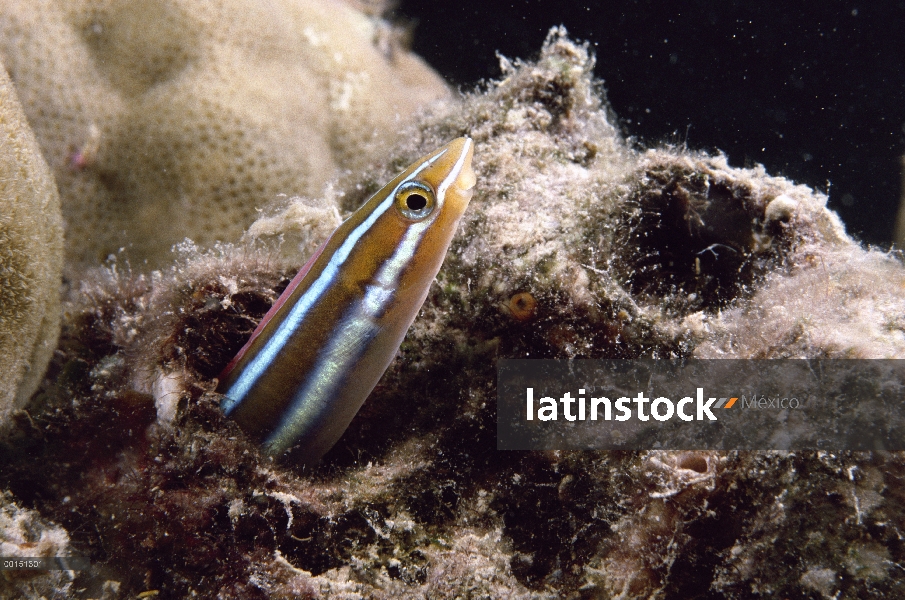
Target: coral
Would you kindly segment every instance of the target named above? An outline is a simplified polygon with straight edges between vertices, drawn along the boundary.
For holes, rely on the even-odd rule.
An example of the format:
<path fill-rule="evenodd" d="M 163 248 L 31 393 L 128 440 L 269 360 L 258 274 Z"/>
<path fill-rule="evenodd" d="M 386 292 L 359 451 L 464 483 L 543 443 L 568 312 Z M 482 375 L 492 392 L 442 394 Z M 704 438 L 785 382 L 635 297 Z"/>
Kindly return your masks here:
<path fill-rule="evenodd" d="M 0 424 L 5 422 L 10 411 L 24 405 L 40 383 L 57 341 L 60 325 L 60 276 L 63 250 L 62 227 L 59 198 L 53 180 L 23 113 L 8 77 L 0 64 L 0 374 Z"/>
<path fill-rule="evenodd" d="M 256 210 L 281 193 L 313 195 L 342 168 L 357 170 L 368 163 L 372 150 L 395 136 L 401 125 L 429 101 L 449 95 L 445 84 L 425 64 L 380 32 L 391 30 L 387 24 L 333 0 L 230 1 L 154 0 L 139 3 L 75 1 L 64 4 L 15 0 L 0 8 L 0 51 L 60 189 L 68 230 L 67 259 L 76 264 L 96 264 L 124 246 L 133 262 L 159 266 L 171 261 L 170 247 L 188 237 L 205 246 L 217 240 L 235 241 L 257 216 Z"/>
<path fill-rule="evenodd" d="M 731 168 L 723 158 L 672 147 L 639 150 L 621 138 L 592 74 L 588 50 L 554 29 L 536 62 L 504 62 L 504 79 L 467 96 L 460 107 L 438 107 L 404 134 L 389 163 L 344 178 L 319 202 L 287 198 L 249 229 L 242 243 L 205 251 L 187 244 L 174 267 L 146 275 L 115 264 L 84 279 L 68 301 L 62 341 L 45 385 L 0 453 L 0 484 L 70 531 L 73 543 L 102 570 L 75 585 L 117 581 L 122 598 L 153 590 L 172 597 L 264 598 L 270 596 L 408 598 L 438 597 L 613 598 L 901 597 L 905 592 L 899 572 L 905 557 L 899 526 L 905 519 L 902 453 L 612 452 L 497 452 L 494 367 L 498 358 L 643 357 L 901 356 L 903 302 L 896 292 L 905 270 L 895 259 L 854 243 L 817 192 L 754 168 Z M 476 141 L 477 191 L 430 295 L 397 357 L 344 436 L 318 467 L 303 468 L 263 456 L 219 410 L 215 379 L 340 212 L 347 212 L 415 157 L 466 132 Z M 50 479 L 32 469 L 35 460 L 56 474 Z"/>

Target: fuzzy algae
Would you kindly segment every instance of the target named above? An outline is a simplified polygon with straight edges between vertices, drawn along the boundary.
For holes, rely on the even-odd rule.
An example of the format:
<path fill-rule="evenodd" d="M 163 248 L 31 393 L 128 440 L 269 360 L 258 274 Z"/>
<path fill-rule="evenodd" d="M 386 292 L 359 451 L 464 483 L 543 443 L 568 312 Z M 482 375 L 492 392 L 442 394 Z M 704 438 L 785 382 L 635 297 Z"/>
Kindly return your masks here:
<path fill-rule="evenodd" d="M 43 393 L 30 408 L 35 427 L 22 420 L 0 470 L 0 482 L 19 497 L 40 498 L 41 514 L 68 527 L 73 542 L 103 568 L 75 582 L 115 599 L 154 589 L 165 595 L 234 598 L 293 597 L 684 598 L 707 593 L 724 597 L 897 597 L 905 594 L 897 569 L 905 560 L 897 524 L 905 521 L 902 453 L 498 452 L 495 448 L 495 361 L 507 357 L 902 357 L 903 269 L 892 257 L 862 248 L 849 238 L 819 193 L 756 169 L 732 169 L 723 158 L 667 147 L 639 151 L 622 138 L 592 77 L 589 51 L 554 29 L 536 63 L 504 63 L 504 79 L 426 116 L 404 136 L 387 164 L 343 179 L 319 202 L 288 200 L 262 217 L 242 244 L 203 252 L 186 244 L 182 259 L 169 270 L 146 275 L 115 269 L 86 277 L 68 305 L 63 341 Z M 474 138 L 478 188 L 443 268 L 399 355 L 337 446 L 317 469 L 302 470 L 264 457 L 219 410 L 214 378 L 243 342 L 305 257 L 273 246 L 283 229 L 292 234 L 283 245 L 311 250 L 319 233 L 424 151 L 466 133 Z M 516 319 L 509 303 L 520 294 L 531 294 L 532 310 Z M 57 476 L 49 480 L 30 468 L 36 458 Z"/>
<path fill-rule="evenodd" d="M 0 555 L 6 559 L 20 559 L 40 557 L 61 557 L 70 555 L 69 537 L 65 529 L 57 524 L 45 521 L 37 512 L 16 504 L 9 493 L 0 492 Z M 75 577 L 75 571 L 42 571 L 38 570 L 22 571 L 5 570 L 0 578 L 0 598 L 25 598 L 56 597 L 73 594 L 72 583 Z"/>

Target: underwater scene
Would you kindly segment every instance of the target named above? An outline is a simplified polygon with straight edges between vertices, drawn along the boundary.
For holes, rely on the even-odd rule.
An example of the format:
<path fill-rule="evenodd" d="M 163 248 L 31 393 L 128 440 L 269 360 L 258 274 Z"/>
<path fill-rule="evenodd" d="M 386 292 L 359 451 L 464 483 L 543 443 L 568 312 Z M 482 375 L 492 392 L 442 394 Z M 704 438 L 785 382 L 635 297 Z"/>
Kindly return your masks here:
<path fill-rule="evenodd" d="M 694 3 L 522 0 L 449 3 L 379 0 L 3 0 L 0 20 L 0 599 L 267 598 L 881 599 L 905 597 L 905 362 L 905 208 L 905 53 L 900 42 L 905 3 Z"/>

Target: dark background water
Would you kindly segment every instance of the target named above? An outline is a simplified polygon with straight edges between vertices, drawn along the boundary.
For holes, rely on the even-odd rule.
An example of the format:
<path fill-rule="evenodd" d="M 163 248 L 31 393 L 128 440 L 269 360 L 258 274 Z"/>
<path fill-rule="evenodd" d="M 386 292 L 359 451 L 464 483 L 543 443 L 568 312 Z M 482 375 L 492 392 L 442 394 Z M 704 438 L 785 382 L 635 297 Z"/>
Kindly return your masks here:
<path fill-rule="evenodd" d="M 690 148 L 725 152 L 733 166 L 765 165 L 768 171 L 829 192 L 829 206 L 840 213 L 850 233 L 871 244 L 889 245 L 900 194 L 900 158 L 905 152 L 905 1 L 837 2 L 722 1 L 655 2 L 646 0 L 592 2 L 540 0 L 432 2 L 401 0 L 395 15 L 415 22 L 413 48 L 452 83 L 469 88 L 481 79 L 499 76 L 497 51 L 509 57 L 535 58 L 550 26 L 564 24 L 574 39 L 589 41 L 597 57 L 596 74 L 602 80 L 623 131 L 645 143 L 686 142 Z"/>

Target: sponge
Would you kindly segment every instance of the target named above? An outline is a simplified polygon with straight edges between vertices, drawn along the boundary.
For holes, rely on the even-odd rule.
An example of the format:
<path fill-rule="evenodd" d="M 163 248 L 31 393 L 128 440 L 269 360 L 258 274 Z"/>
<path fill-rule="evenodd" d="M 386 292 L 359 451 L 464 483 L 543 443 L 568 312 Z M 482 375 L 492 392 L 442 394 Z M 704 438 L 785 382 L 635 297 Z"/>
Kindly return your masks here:
<path fill-rule="evenodd" d="M 133 265 L 161 266 L 172 260 L 171 247 L 188 236 L 201 246 L 237 239 L 257 215 L 256 211 L 279 194 L 313 196 L 342 168 L 356 170 L 368 164 L 375 148 L 394 140 L 397 130 L 425 103 L 450 94 L 447 85 L 417 57 L 387 41 L 386 24 L 336 0 L 145 0 L 138 2 L 73 0 L 63 3 L 46 0 L 8 0 L 0 10 L 0 52 L 59 186 L 68 230 L 67 260 L 77 266 L 93 265 L 124 248 Z"/>

